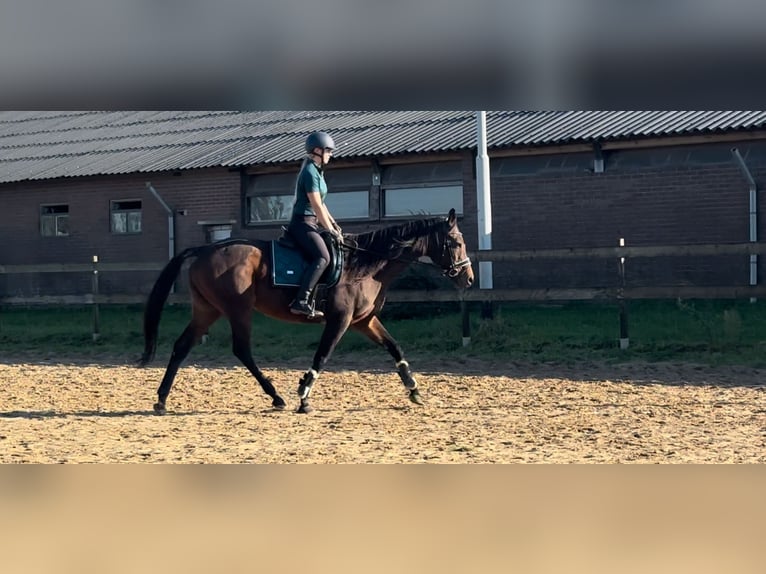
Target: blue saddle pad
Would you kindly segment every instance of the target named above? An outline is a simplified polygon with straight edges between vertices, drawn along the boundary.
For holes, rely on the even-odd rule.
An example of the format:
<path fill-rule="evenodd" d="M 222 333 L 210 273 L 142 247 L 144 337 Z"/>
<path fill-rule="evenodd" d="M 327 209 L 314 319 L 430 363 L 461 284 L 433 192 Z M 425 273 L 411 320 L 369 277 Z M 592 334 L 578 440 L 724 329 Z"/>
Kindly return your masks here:
<path fill-rule="evenodd" d="M 274 286 L 295 287 L 299 286 L 304 271 L 308 265 L 301 252 L 295 247 L 286 245 L 279 240 L 271 240 L 272 254 L 272 282 Z M 337 283 L 341 275 L 343 261 L 342 252 L 332 240 L 326 240 L 330 254 L 330 263 L 320 279 L 320 284 L 330 288 Z"/>

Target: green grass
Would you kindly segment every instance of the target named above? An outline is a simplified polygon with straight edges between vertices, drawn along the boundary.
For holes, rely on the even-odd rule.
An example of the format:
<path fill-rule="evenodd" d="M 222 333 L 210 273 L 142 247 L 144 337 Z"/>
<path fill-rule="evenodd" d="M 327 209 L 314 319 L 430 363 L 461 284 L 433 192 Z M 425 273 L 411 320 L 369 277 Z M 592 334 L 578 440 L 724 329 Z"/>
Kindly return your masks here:
<path fill-rule="evenodd" d="M 496 304 L 493 319 L 482 319 L 478 305 L 471 307 L 471 346 L 462 347 L 461 317 L 456 305 L 444 304 L 392 305 L 383 312 L 384 323 L 409 356 L 442 356 L 458 359 L 471 357 L 508 360 L 558 362 L 581 361 L 682 361 L 709 364 L 736 364 L 760 367 L 766 366 L 766 302 L 730 301 L 634 301 L 629 304 L 629 350 L 619 350 L 619 318 L 616 304 L 575 302 L 558 305 L 544 304 Z M 139 357 L 143 348 L 142 308 L 133 306 L 101 306 L 100 311 L 100 338 L 94 342 L 92 337 L 93 313 L 89 307 L 47 308 L 1 308 L 0 313 L 0 351 L 2 355 L 63 356 L 98 360 L 100 356 L 120 356 L 130 359 Z M 253 346 L 257 360 L 282 361 L 311 356 L 319 340 L 321 325 L 304 326 L 280 323 L 256 314 L 253 321 Z M 168 305 L 163 313 L 156 364 L 164 364 L 189 317 L 189 307 Z M 211 329 L 208 342 L 194 349 L 190 360 L 232 360 L 228 322 L 219 320 Z M 373 353 L 385 357 L 385 352 L 355 333 L 349 332 L 340 343 L 335 355 Z"/>
<path fill-rule="evenodd" d="M 653 361 L 684 361 L 708 364 L 739 364 L 753 366 L 766 366 L 766 303 L 760 301 L 753 304 L 745 301 L 634 301 L 628 305 L 629 349 L 619 349 L 619 312 L 616 304 L 569 303 L 559 306 L 501 305 L 491 321 L 474 320 L 472 327 L 476 355 L 502 354 L 511 358 L 554 361 L 593 360 L 613 362 L 634 360 Z"/>

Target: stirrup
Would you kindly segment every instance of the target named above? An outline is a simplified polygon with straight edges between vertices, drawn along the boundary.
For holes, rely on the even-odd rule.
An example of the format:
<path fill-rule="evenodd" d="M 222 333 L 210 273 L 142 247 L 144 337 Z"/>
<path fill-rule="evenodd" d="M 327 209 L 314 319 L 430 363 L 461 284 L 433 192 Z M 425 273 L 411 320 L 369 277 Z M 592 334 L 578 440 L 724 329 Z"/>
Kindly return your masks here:
<path fill-rule="evenodd" d="M 319 319 L 324 317 L 324 313 L 321 311 L 312 309 L 309 313 L 304 312 L 303 310 L 299 310 L 290 308 L 291 313 L 298 315 L 302 315 L 309 319 Z"/>
<path fill-rule="evenodd" d="M 324 316 L 323 312 L 316 310 L 310 305 L 308 301 L 301 301 L 295 300 L 290 306 L 290 312 L 294 314 L 307 316 L 309 318 L 320 318 Z"/>

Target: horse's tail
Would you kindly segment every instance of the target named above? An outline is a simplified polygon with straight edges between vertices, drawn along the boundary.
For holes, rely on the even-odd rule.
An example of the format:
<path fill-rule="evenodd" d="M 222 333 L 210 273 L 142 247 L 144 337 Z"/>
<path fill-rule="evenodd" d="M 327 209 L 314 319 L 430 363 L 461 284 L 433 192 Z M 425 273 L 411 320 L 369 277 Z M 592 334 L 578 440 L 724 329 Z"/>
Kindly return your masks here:
<path fill-rule="evenodd" d="M 185 260 L 196 255 L 202 247 L 194 247 L 187 249 L 169 261 L 160 274 L 154 285 L 145 305 L 144 316 L 144 327 L 145 347 L 141 358 L 137 364 L 141 367 L 147 365 L 154 357 L 156 351 L 158 335 L 158 329 L 164 305 L 175 281 Z"/>

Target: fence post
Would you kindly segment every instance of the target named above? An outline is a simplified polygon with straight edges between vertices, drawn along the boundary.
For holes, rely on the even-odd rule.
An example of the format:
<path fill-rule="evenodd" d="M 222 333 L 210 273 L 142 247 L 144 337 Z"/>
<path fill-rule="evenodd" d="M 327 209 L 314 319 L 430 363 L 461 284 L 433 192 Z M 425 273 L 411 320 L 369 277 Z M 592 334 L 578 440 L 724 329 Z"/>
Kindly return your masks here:
<path fill-rule="evenodd" d="M 471 344 L 470 323 L 469 307 L 467 302 L 461 298 L 460 305 L 462 321 L 462 344 L 464 348 Z"/>
<path fill-rule="evenodd" d="M 92 293 L 93 299 L 92 303 L 93 309 L 93 326 L 92 339 L 95 343 L 100 337 L 100 323 L 98 297 L 99 295 L 98 256 L 93 254 L 92 261 L 93 265 L 92 282 Z"/>
<path fill-rule="evenodd" d="M 629 346 L 628 323 L 628 314 L 627 303 L 624 294 L 626 280 L 625 273 L 625 257 L 620 257 L 619 267 L 620 283 L 620 287 L 618 291 L 620 332 L 619 345 L 620 349 L 627 349 Z M 624 248 L 625 244 L 624 238 L 619 238 L 619 246 Z"/>

